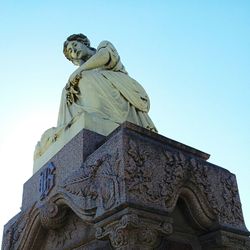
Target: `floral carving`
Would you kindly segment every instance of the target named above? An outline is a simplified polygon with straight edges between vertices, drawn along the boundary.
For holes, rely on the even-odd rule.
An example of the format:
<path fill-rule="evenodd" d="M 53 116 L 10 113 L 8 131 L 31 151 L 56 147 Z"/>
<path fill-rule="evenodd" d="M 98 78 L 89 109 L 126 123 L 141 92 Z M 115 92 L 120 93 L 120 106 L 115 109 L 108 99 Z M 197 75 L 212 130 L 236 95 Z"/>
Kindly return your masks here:
<path fill-rule="evenodd" d="M 160 194 L 155 193 L 151 193 L 158 190 L 152 188 L 153 182 L 152 183 L 153 177 L 153 175 L 154 167 L 148 159 L 149 159 L 150 153 L 142 148 L 138 148 L 136 144 L 131 140 L 130 140 L 128 153 L 131 157 L 129 159 L 128 165 L 126 169 L 127 174 L 126 179 L 129 184 L 129 191 L 133 191 L 136 193 L 146 193 L 149 200 L 153 202 L 153 201 L 158 199 L 158 195 L 160 198 Z"/>
<path fill-rule="evenodd" d="M 126 169 L 126 180 L 128 184 L 128 190 L 141 197 L 146 201 L 156 203 L 164 202 L 173 198 L 173 195 L 176 191 L 184 182 L 187 177 L 186 173 L 187 167 L 187 163 L 186 159 L 182 153 L 172 153 L 167 151 L 161 152 L 157 155 L 160 159 L 159 165 L 156 158 L 152 160 L 152 155 L 149 150 L 144 149 L 144 147 L 138 147 L 134 141 L 130 140 L 128 153 L 129 157 L 128 167 Z"/>
<path fill-rule="evenodd" d="M 162 178 L 161 187 L 162 191 L 161 192 L 162 195 L 166 201 L 171 200 L 178 189 L 182 186 L 185 181 L 187 177 L 187 162 L 185 156 L 181 153 L 173 153 L 166 151 L 165 150 L 163 154 L 165 158 L 164 160 L 163 158 L 164 168 L 164 172 L 165 174 L 163 180 Z"/>
<path fill-rule="evenodd" d="M 201 191 L 206 197 L 208 201 L 210 206 L 215 214 L 218 214 L 219 211 L 218 202 L 215 197 L 212 189 L 211 182 L 208 177 L 209 173 L 208 172 L 209 168 L 200 161 L 196 160 L 195 158 L 191 158 L 190 161 L 191 178 L 192 178 L 195 184 Z"/>
<path fill-rule="evenodd" d="M 223 192 L 222 197 L 223 195 L 224 204 L 222 204 L 220 212 L 220 216 L 223 220 L 223 222 L 230 224 L 241 224 L 243 221 L 241 206 L 241 204 L 239 198 L 237 185 L 234 176 L 230 174 L 223 174 L 220 176 L 220 180 L 223 186 Z"/>
<path fill-rule="evenodd" d="M 78 197 L 79 201 L 81 204 L 81 209 L 85 210 L 86 215 L 94 216 L 97 208 L 106 210 L 114 206 L 119 200 L 120 193 L 118 181 L 120 177 L 120 162 L 118 158 L 118 152 L 113 159 L 111 155 L 106 154 L 92 164 L 84 164 L 79 171 L 77 171 L 66 179 L 61 186 L 63 188 L 63 192 L 71 196 Z"/>
<path fill-rule="evenodd" d="M 164 202 L 166 206 L 172 206 L 171 200 L 173 200 L 178 193 L 179 189 L 192 179 L 200 190 L 204 193 L 213 207 L 216 208 L 216 202 L 211 191 L 210 183 L 208 179 L 207 168 L 204 164 L 194 158 L 185 156 L 182 152 L 172 152 L 165 150 L 158 150 L 158 154 L 149 152 L 142 146 L 138 147 L 134 141 L 130 140 L 128 153 L 129 159 L 128 167 L 126 170 L 126 180 L 128 184 L 128 188 L 134 195 L 139 196 L 147 202 Z M 151 157 L 157 155 L 158 159 Z"/>
<path fill-rule="evenodd" d="M 78 84 L 82 76 L 81 74 L 77 74 L 74 80 L 68 82 L 65 87 L 66 95 L 66 100 L 68 105 L 71 105 L 76 102 L 79 98 L 80 94 L 80 90 Z"/>
<path fill-rule="evenodd" d="M 137 144 L 133 140 L 129 140 L 128 161 L 125 176 L 128 189 L 132 197 L 136 197 L 147 204 L 156 203 L 168 210 L 173 208 L 180 192 L 182 188 L 188 187 L 195 192 L 200 191 L 199 199 L 203 199 L 210 210 L 209 214 L 220 219 L 224 223 L 234 225 L 242 225 L 243 220 L 240 202 L 235 177 L 230 173 L 223 170 L 219 170 L 219 178 L 211 179 L 215 174 L 212 167 L 209 167 L 205 161 L 182 154 L 184 153 L 170 151 L 163 148 L 152 149 L 145 144 Z M 203 207 L 205 208 L 204 202 L 201 202 Z M 216 185 L 219 185 L 216 190 Z"/>

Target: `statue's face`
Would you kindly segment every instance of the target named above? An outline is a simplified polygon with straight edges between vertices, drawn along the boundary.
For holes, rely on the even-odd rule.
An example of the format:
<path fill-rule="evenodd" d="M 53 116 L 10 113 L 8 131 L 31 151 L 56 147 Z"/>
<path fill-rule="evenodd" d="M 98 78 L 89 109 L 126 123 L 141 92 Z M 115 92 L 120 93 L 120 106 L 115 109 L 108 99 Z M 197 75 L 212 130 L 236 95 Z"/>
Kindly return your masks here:
<path fill-rule="evenodd" d="M 68 44 L 66 49 L 70 57 L 73 62 L 74 63 L 78 61 L 85 61 L 85 57 L 86 59 L 88 56 L 89 51 L 88 47 L 84 44 L 78 41 L 70 41 Z"/>

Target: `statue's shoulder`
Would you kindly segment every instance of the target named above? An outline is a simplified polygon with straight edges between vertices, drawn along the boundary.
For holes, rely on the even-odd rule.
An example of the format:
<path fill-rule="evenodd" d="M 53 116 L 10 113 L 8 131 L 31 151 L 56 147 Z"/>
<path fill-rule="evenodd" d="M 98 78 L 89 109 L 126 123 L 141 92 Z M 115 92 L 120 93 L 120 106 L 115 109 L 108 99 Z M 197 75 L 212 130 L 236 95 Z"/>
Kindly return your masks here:
<path fill-rule="evenodd" d="M 97 50 L 99 50 L 103 48 L 109 49 L 110 50 L 116 53 L 117 53 L 117 51 L 113 44 L 110 42 L 106 40 L 105 40 L 101 42 L 100 43 L 97 48 Z"/>
<path fill-rule="evenodd" d="M 109 70 L 112 69 L 113 71 L 122 72 L 126 74 L 127 74 L 127 70 L 126 72 L 125 68 L 120 59 L 120 57 L 116 49 L 112 43 L 108 41 L 104 40 L 106 41 L 102 41 L 97 48 L 97 51 L 101 49 L 106 49 L 109 53 L 110 58 L 108 63 L 107 64 L 104 68 Z"/>

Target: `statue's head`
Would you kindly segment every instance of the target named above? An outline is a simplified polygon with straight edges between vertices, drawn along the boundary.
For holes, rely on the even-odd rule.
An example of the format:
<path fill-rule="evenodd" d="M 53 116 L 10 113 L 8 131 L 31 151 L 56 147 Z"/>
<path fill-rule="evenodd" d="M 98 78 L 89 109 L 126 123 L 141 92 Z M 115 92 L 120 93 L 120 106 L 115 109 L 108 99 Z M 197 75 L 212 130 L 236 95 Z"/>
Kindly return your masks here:
<path fill-rule="evenodd" d="M 74 63 L 74 59 L 76 58 L 72 58 L 70 51 L 68 49 L 68 45 L 69 47 L 71 43 L 75 42 L 75 45 L 76 47 L 79 42 L 80 44 L 84 45 L 83 47 L 87 46 L 86 47 L 91 51 L 95 51 L 97 50 L 91 47 L 90 46 L 90 42 L 86 35 L 80 34 L 74 34 L 70 36 L 69 36 L 64 43 L 63 48 L 63 52 L 66 58 Z"/>

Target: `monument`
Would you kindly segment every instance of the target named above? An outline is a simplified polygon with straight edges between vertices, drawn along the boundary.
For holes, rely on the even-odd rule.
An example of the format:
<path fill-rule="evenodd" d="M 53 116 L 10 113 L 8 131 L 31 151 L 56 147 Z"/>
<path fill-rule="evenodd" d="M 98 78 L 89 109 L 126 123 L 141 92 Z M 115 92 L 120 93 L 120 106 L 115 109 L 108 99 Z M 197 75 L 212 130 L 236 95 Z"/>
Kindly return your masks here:
<path fill-rule="evenodd" d="M 208 154 L 158 134 L 156 129 L 148 114 L 150 104 L 148 96 L 142 86 L 128 75 L 114 46 L 108 41 L 101 42 L 97 49 L 92 48 L 86 36 L 80 34 L 69 36 L 64 45 L 64 55 L 79 68 L 71 75 L 62 94 L 57 126 L 46 131 L 37 145 L 34 156 L 34 174 L 24 185 L 21 211 L 5 225 L 3 237 L 2 249 L 43 250 L 131 249 L 148 250 L 152 249 L 185 250 L 211 250 L 215 249 L 232 250 L 245 250 L 250 249 L 249 231 L 245 227 L 235 175 L 225 169 L 208 162 Z"/>

